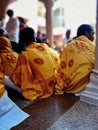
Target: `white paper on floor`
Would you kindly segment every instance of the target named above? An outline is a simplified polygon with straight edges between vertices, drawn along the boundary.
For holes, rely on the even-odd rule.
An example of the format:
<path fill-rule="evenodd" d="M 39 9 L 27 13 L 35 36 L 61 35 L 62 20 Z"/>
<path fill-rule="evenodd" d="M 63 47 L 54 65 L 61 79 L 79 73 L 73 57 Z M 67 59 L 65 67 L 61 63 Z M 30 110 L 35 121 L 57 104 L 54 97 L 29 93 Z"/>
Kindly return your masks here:
<path fill-rule="evenodd" d="M 28 114 L 22 110 L 12 101 L 10 99 L 7 95 L 6 91 L 4 95 L 4 97 L 3 95 L 0 99 L 0 130 L 9 130 L 13 127 L 17 125 L 30 116 L 28 115 L 30 114 Z"/>

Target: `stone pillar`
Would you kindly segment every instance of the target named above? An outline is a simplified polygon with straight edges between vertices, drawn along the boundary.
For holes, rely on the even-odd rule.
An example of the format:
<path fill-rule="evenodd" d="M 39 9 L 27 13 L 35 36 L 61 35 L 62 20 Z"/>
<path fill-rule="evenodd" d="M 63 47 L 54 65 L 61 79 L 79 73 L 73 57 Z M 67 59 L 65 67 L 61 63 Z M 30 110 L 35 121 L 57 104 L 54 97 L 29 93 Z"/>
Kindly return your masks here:
<path fill-rule="evenodd" d="M 25 18 L 28 19 L 27 25 L 31 27 L 35 30 L 36 33 L 38 28 L 37 20 L 38 22 L 37 12 L 38 4 L 38 0 L 28 0 L 30 1 L 26 0 L 16 0 L 16 3 L 14 7 L 13 4 L 8 7 L 14 10 L 14 16 L 22 16 L 25 20 Z M 27 8 L 28 5 L 29 8 Z"/>
<path fill-rule="evenodd" d="M 40 0 L 44 2 L 46 9 L 46 33 L 50 43 L 51 48 L 53 44 L 53 19 L 52 21 L 53 16 L 52 5 L 53 7 L 54 0 Z"/>
<path fill-rule="evenodd" d="M 8 7 L 8 5 L 12 3 L 13 2 L 15 2 L 15 0 L 0 0 L 0 26 L 1 28 L 4 24 L 4 21 L 6 13 L 6 11 Z"/>
<path fill-rule="evenodd" d="M 95 64 L 94 69 L 93 69 L 91 74 L 90 77 L 90 81 L 86 87 L 86 88 L 82 93 L 80 97 L 80 100 L 84 102 L 86 102 L 90 104 L 92 104 L 98 106 L 98 0 L 97 1 L 96 10 L 97 8 L 96 17 L 97 15 L 96 20 L 96 43 L 95 58 Z"/>
<path fill-rule="evenodd" d="M 0 0 L 0 18 L 2 21 L 5 17 L 6 9 L 8 6 L 10 2 L 10 0 Z"/>

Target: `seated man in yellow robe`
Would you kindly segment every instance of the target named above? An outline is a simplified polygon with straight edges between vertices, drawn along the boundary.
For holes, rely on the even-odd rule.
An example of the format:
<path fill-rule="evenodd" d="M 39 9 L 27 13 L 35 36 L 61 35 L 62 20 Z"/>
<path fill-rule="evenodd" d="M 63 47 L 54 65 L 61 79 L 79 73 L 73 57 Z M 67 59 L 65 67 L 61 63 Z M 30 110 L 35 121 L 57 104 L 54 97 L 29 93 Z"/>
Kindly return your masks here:
<path fill-rule="evenodd" d="M 16 65 L 18 58 L 18 54 L 14 51 L 12 49 L 11 43 L 9 39 L 5 34 L 4 30 L 0 29 L 0 61 L 1 59 L 0 65 L 2 66 L 3 72 L 5 76 L 4 77 L 4 83 L 6 87 L 10 87 L 11 88 L 12 86 L 12 89 L 14 85 L 11 81 L 10 79 L 9 81 L 9 77 L 13 72 L 16 67 Z"/>
<path fill-rule="evenodd" d="M 90 72 L 91 72 L 94 66 L 95 56 L 95 44 L 93 43 L 94 37 L 94 32 L 93 28 L 89 25 L 88 24 L 84 24 L 80 26 L 79 27 L 77 31 L 77 37 L 76 37 L 66 46 L 64 46 L 63 50 L 60 56 L 60 61 L 59 66 L 57 70 L 57 83 L 55 87 L 55 93 L 58 94 L 63 94 L 65 92 L 75 94 L 85 89 L 85 88 L 89 81 Z"/>
<path fill-rule="evenodd" d="M 10 76 L 14 70 L 15 69 L 18 57 L 18 54 L 14 51 L 12 49 L 11 43 L 9 39 L 5 36 L 4 32 L 1 28 L 0 30 L 0 52 L 1 64 L 3 68 L 4 74 L 8 76 Z"/>
<path fill-rule="evenodd" d="M 31 101 L 38 98 L 39 99 L 46 98 L 52 95 L 53 93 L 54 87 L 56 83 L 56 79 L 55 74 L 58 64 L 59 60 L 59 56 L 56 51 L 55 51 L 47 45 L 43 43 L 36 43 L 35 40 L 35 33 L 33 29 L 28 27 L 21 31 L 20 37 L 22 41 L 26 46 L 26 48 L 19 56 L 15 71 L 11 77 L 11 79 L 14 83 L 16 85 L 20 87 L 22 95 L 27 99 Z"/>

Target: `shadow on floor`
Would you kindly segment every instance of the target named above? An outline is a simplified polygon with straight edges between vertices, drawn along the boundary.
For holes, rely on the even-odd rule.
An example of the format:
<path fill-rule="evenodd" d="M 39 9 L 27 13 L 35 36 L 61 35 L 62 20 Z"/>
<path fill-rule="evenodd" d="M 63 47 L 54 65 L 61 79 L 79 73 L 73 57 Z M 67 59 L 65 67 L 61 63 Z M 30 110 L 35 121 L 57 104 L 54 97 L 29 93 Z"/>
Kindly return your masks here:
<path fill-rule="evenodd" d="M 9 89 L 7 88 L 8 95 L 12 101 L 16 104 L 22 109 L 32 103 L 32 102 L 25 99 L 24 98 L 20 93 L 15 91 L 11 89 Z"/>

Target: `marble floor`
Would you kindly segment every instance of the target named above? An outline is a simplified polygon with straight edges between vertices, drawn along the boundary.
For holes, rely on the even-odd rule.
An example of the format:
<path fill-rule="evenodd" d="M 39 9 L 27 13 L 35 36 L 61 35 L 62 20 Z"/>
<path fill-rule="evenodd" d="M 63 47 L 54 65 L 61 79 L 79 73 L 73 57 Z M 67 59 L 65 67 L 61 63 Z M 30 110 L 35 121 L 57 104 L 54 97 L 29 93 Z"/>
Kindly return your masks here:
<path fill-rule="evenodd" d="M 57 120 L 54 124 L 50 126 L 47 130 L 98 130 L 98 107 L 97 107 L 90 105 L 87 104 L 79 101 L 77 102 L 66 112 L 58 119 L 60 120 Z"/>
<path fill-rule="evenodd" d="M 90 105 L 79 100 L 79 97 L 73 96 L 75 95 L 64 93 L 66 94 L 60 95 L 54 95 L 46 99 L 36 100 L 32 102 L 27 101 L 20 95 L 9 92 L 9 97 L 21 108 L 31 116 L 28 118 L 20 124 L 12 128 L 11 130 L 98 130 L 98 107 L 94 106 L 95 105 Z"/>

